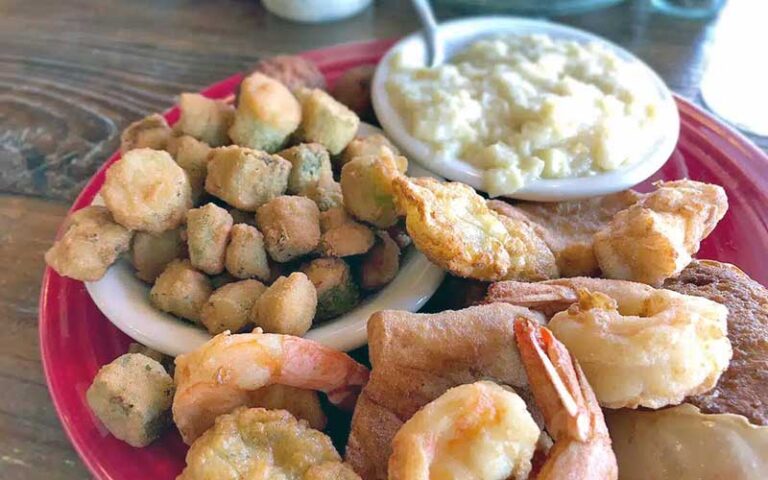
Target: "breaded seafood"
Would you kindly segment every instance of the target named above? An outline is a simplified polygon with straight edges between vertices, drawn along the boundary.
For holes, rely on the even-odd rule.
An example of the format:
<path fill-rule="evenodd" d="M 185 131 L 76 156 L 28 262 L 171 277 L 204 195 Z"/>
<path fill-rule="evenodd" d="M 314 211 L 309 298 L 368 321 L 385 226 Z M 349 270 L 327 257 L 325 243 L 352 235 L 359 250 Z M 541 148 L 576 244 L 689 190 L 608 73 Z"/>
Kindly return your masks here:
<path fill-rule="evenodd" d="M 149 294 L 150 303 L 158 309 L 192 321 L 196 323 L 200 323 L 200 313 L 202 309 L 212 292 L 211 282 L 207 276 L 193 268 L 188 260 L 177 260 L 170 262 L 156 280 Z"/>
<path fill-rule="evenodd" d="M 225 331 L 238 332 L 244 329 L 250 323 L 250 314 L 254 304 L 267 289 L 265 285 L 256 280 L 244 280 L 236 282 L 228 283 L 215 290 L 210 296 L 201 310 L 200 316 L 201 322 L 211 334 L 217 334 Z"/>
<path fill-rule="evenodd" d="M 63 234 L 45 254 L 45 262 L 60 275 L 83 281 L 95 281 L 103 277 L 108 267 L 116 261 L 120 254 L 128 250 L 133 232 L 116 223 L 107 209 L 101 206 L 89 206 L 71 214 L 67 219 Z"/>
<path fill-rule="evenodd" d="M 657 190 L 645 196 L 637 203 L 617 214 L 610 224 L 594 235 L 594 251 L 601 270 L 607 277 L 641 282 L 654 286 L 660 286 L 664 280 L 677 274 L 690 263 L 693 254 L 698 251 L 701 241 L 709 235 L 728 210 L 728 202 L 724 189 L 720 186 L 688 180 L 656 183 Z"/>
<path fill-rule="evenodd" d="M 224 269 L 225 254 L 233 221 L 228 211 L 211 202 L 201 207 L 189 210 L 187 214 L 187 240 L 190 261 L 193 267 L 210 275 L 216 275 L 222 273 Z"/>
<path fill-rule="evenodd" d="M 399 311 L 382 311 L 373 315 L 368 322 L 369 355 L 373 368 L 370 379 L 359 398 L 352 421 L 352 429 L 346 451 L 346 459 L 361 477 L 372 480 L 387 480 L 387 462 L 392 452 L 391 441 L 400 427 L 422 407 L 452 387 L 481 380 L 491 380 L 497 383 L 511 386 L 525 399 L 530 398 L 525 373 L 514 338 L 514 318 L 520 315 L 540 320 L 541 316 L 525 308 L 500 303 L 435 314 L 416 314 Z M 534 408 L 531 412 L 535 419 L 540 418 Z"/>
<path fill-rule="evenodd" d="M 148 283 L 153 283 L 171 261 L 178 258 L 183 258 L 187 253 L 186 243 L 182 237 L 182 228 L 177 228 L 157 234 L 138 232 L 134 235 L 131 245 L 130 260 L 136 270 L 136 277 Z"/>
<path fill-rule="evenodd" d="M 392 183 L 398 208 L 406 214 L 406 227 L 416 247 L 434 263 L 455 275 L 487 281 L 510 279 L 540 280 L 557 276 L 557 268 L 552 253 L 541 238 L 525 223 L 500 215 L 488 208 L 484 199 L 470 187 L 460 183 L 443 183 L 431 178 L 410 179 L 402 176 L 394 179 Z"/>
<path fill-rule="evenodd" d="M 750 278 L 735 266 L 709 260 L 694 260 L 678 277 L 666 280 L 664 287 L 683 294 L 703 297 L 721 304 L 728 308 L 728 336 L 733 348 L 733 356 L 726 370 L 713 390 L 686 398 L 686 402 L 696 405 L 705 413 L 728 413 L 742 415 L 755 425 L 768 426 L 768 329 L 768 289 Z"/>
<path fill-rule="evenodd" d="M 302 119 L 301 105 L 285 85 L 274 79 L 257 72 L 245 78 L 240 85 L 237 108 L 234 121 L 228 132 L 230 138 L 237 144 L 241 146 L 273 153 L 282 148 L 292 133 L 296 130 Z"/>
<path fill-rule="evenodd" d="M 144 355 L 136 353 L 129 353 L 119 357 L 100 369 L 86 393 L 86 399 L 91 410 L 115 437 L 135 447 L 142 447 L 148 445 L 158 437 L 170 424 L 170 410 L 174 389 L 173 381 L 160 363 Z"/>
<path fill-rule="evenodd" d="M 505 294 L 501 296 L 499 287 L 489 289 L 492 294 L 490 301 L 504 301 L 552 312 L 555 306 L 563 307 L 569 298 L 576 298 L 577 302 L 553 315 L 548 326 L 556 336 L 580 362 L 601 404 L 607 408 L 638 407 L 659 408 L 680 403 L 686 396 L 706 392 L 714 386 L 731 358 L 731 346 L 726 334 L 726 308 L 715 302 L 633 282 L 578 277 L 534 284 L 504 281 Z M 545 303 L 548 295 L 553 301 L 552 306 Z"/>
<path fill-rule="evenodd" d="M 359 127 L 359 118 L 355 113 L 321 89 L 304 89 L 297 90 L 296 95 L 301 105 L 301 122 L 295 135 L 301 142 L 312 143 L 319 143 L 326 147 L 332 155 L 338 155 L 354 137 Z"/>
<path fill-rule="evenodd" d="M 207 167 L 208 171 L 205 184 L 205 191 L 225 201 L 229 204 L 241 210 L 253 212 L 260 206 L 282 194 L 286 191 L 291 166 L 290 162 L 276 155 L 271 155 L 263 151 L 235 146 L 214 149 L 211 153 Z"/>
<path fill-rule="evenodd" d="M 233 122 L 235 111 L 234 107 L 221 100 L 210 99 L 196 93 L 181 93 L 179 100 L 180 117 L 174 129 L 182 134 L 191 136 L 213 147 L 217 147 L 229 144 L 230 142 L 227 132 Z"/>
<path fill-rule="evenodd" d="M 215 423 L 216 417 L 234 410 L 238 407 L 249 404 L 252 392 L 268 385 L 278 384 L 326 392 L 330 402 L 344 408 L 350 408 L 355 402 L 360 388 L 368 379 L 368 370 L 347 355 L 313 341 L 293 336 L 261 333 L 257 331 L 253 333 L 233 334 L 221 333 L 192 352 L 176 357 L 175 383 L 177 387 L 173 403 L 173 417 L 185 443 L 190 444 Z"/>
<path fill-rule="evenodd" d="M 139 148 L 148 148 L 158 150 L 162 150 L 166 148 L 167 143 L 171 137 L 172 131 L 164 117 L 162 115 L 155 113 L 132 123 L 122 132 L 120 148 L 122 155 L 131 150 Z"/>
<path fill-rule="evenodd" d="M 192 203 L 190 182 L 185 172 L 172 158 L 167 152 L 144 148 L 131 150 L 107 169 L 105 181 L 100 192 L 106 205 L 118 223 L 129 229 L 156 233 L 175 228 L 182 224 L 187 210 L 191 209 Z"/>
<path fill-rule="evenodd" d="M 298 419 L 306 421 L 310 427 L 322 431 L 328 422 L 320 402 L 319 395 L 316 391 L 277 384 L 273 384 L 254 391 L 250 393 L 250 407 L 259 407 L 271 410 L 286 410 Z"/>
<path fill-rule="evenodd" d="M 340 458 L 329 437 L 322 433 L 309 427 L 305 422 L 297 420 L 286 410 L 268 410 L 261 408 L 241 408 L 216 419 L 214 426 L 200 437 L 190 448 L 186 457 L 186 467 L 177 480 L 200 480 L 219 479 L 224 480 L 261 479 L 302 480 L 310 467 L 326 462 L 340 462 Z"/>
<path fill-rule="evenodd" d="M 642 195 L 630 190 L 614 194 L 574 201 L 549 203 L 520 202 L 512 205 L 499 200 L 489 200 L 489 207 L 498 213 L 514 219 L 528 220 L 533 229 L 538 233 L 555 255 L 560 275 L 564 277 L 587 276 L 597 276 L 599 269 L 593 249 L 593 235 L 609 224 L 615 214 L 637 202 Z"/>

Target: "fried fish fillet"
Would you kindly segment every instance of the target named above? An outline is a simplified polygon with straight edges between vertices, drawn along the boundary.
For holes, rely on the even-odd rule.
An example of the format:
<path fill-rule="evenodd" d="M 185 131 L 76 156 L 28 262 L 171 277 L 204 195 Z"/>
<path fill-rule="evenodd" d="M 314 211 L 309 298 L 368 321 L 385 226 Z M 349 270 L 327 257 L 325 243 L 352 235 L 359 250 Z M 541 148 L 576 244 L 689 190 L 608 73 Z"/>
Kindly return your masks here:
<path fill-rule="evenodd" d="M 600 272 L 593 250 L 593 235 L 610 223 L 615 214 L 637 202 L 643 195 L 631 190 L 621 192 L 604 196 L 572 201 L 551 203 L 520 202 L 513 205 L 497 200 L 488 201 L 488 206 L 501 215 L 525 221 L 542 237 L 555 256 L 560 275 L 564 277 L 592 276 Z"/>
<path fill-rule="evenodd" d="M 742 415 L 755 425 L 768 426 L 768 290 L 733 265 L 708 260 L 692 261 L 678 277 L 667 280 L 663 286 L 668 289 L 689 295 L 704 297 L 722 304 L 728 308 L 728 334 L 733 350 L 733 356 L 727 369 L 720 378 L 715 388 L 705 393 L 687 398 L 687 402 L 696 405 L 705 413 L 729 413 Z"/>
<path fill-rule="evenodd" d="M 431 178 L 410 179 L 401 175 L 392 182 L 397 209 L 406 216 L 406 227 L 416 247 L 434 263 L 458 276 L 485 281 L 494 281 L 504 279 L 539 280 L 556 277 L 558 273 L 553 254 L 535 231 L 526 223 L 517 219 L 505 217 L 489 209 L 484 200 L 469 186 L 459 183 L 443 183 Z"/>
<path fill-rule="evenodd" d="M 433 314 L 415 314 L 399 311 L 384 311 L 373 314 L 368 323 L 369 355 L 373 368 L 370 379 L 360 395 L 352 420 L 352 428 L 346 451 L 346 459 L 358 474 L 367 480 L 385 480 L 387 476 L 387 464 L 391 451 L 391 440 L 404 422 L 423 406 L 438 397 L 451 387 L 484 379 L 511 386 L 525 399 L 537 422 L 541 425 L 540 418 L 529 393 L 524 369 L 521 363 L 514 338 L 513 323 L 517 315 L 541 321 L 541 316 L 525 308 L 498 303 Z"/>

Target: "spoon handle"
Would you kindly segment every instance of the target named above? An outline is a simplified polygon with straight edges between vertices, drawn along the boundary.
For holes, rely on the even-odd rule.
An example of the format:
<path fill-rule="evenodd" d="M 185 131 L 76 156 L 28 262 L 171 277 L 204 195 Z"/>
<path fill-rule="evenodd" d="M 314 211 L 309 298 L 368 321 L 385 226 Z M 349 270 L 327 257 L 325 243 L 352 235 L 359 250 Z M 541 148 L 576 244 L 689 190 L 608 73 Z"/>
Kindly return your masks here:
<path fill-rule="evenodd" d="M 432 67 L 439 65 L 443 60 L 443 52 L 442 45 L 438 36 L 438 26 L 432 9 L 428 0 L 411 0 L 412 5 L 416 11 L 422 25 L 426 40 L 428 57 L 427 64 Z"/>

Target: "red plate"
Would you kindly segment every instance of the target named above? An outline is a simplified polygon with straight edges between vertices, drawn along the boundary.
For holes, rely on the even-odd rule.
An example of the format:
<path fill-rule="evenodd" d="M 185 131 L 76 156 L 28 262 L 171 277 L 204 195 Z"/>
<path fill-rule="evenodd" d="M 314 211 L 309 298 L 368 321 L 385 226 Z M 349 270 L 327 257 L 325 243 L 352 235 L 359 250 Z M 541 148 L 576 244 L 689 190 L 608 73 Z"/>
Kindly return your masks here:
<path fill-rule="evenodd" d="M 186 449 L 175 430 L 145 449 L 136 449 L 111 437 L 92 415 L 85 402 L 85 392 L 99 367 L 126 352 L 130 340 L 101 314 L 90 298 L 81 282 L 61 277 L 47 267 L 42 284 L 39 313 L 41 354 L 46 377 L 54 404 L 66 432 L 83 460 L 97 479 L 134 480 L 138 478 L 173 479 L 183 468 Z M 667 180 L 687 177 L 724 186 L 730 199 L 730 209 L 711 236 L 704 242 L 698 256 L 733 263 L 763 284 L 768 284 L 768 262 L 763 261 L 768 244 L 768 157 L 744 137 L 685 100 L 677 98 L 681 121 L 680 139 L 676 150 L 661 171 L 645 184 L 661 179 Z M 349 67 L 375 63 L 393 42 L 387 40 L 343 45 L 305 53 L 305 57 L 316 63 L 331 82 Z M 117 159 L 115 154 L 92 178 L 76 200 L 71 210 L 77 210 L 89 204 L 102 185 L 106 167 Z M 242 75 L 235 75 L 202 91 L 209 97 L 222 98 L 232 94 Z M 174 108 L 165 114 L 170 123 L 178 119 L 178 109 Z"/>

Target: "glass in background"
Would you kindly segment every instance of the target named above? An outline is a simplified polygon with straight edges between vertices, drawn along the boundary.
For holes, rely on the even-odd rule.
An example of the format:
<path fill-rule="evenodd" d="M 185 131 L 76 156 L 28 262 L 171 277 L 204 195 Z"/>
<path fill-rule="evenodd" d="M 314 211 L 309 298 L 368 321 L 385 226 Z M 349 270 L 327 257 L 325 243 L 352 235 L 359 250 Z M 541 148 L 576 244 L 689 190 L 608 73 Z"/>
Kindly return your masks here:
<path fill-rule="evenodd" d="M 697 19 L 703 19 L 715 16 L 725 3 L 726 0 L 651 0 L 652 5 L 659 11 L 663 13 L 684 18 Z"/>

